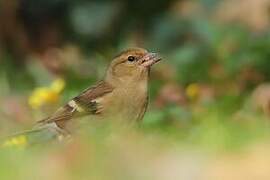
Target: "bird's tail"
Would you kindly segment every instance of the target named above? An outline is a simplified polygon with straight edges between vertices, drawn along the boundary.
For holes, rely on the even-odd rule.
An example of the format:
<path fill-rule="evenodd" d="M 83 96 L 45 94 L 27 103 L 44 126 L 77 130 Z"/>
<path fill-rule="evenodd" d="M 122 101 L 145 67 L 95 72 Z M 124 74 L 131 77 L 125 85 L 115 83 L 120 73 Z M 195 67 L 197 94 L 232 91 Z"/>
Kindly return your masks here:
<path fill-rule="evenodd" d="M 32 130 L 24 131 L 7 137 L 2 141 L 0 141 L 0 147 L 23 147 L 30 146 L 35 144 L 39 144 L 55 140 L 59 139 L 61 136 L 61 132 L 60 134 L 59 130 L 52 126 L 47 125 L 49 126 L 44 126 L 35 128 Z"/>

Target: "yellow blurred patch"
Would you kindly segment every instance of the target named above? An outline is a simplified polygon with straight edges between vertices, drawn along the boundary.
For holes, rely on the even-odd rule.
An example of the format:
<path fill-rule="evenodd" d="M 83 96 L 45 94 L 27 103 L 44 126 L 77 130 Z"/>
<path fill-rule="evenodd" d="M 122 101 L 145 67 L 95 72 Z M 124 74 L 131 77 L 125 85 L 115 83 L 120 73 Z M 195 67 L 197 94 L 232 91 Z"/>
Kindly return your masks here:
<path fill-rule="evenodd" d="M 59 79 L 54 80 L 49 87 L 39 87 L 33 90 L 33 91 L 28 100 L 28 104 L 34 109 L 37 109 L 47 104 L 54 104 L 58 102 L 60 98 L 60 94 L 63 90 L 65 86 L 65 82 L 63 79 L 59 78 Z"/>
<path fill-rule="evenodd" d="M 54 80 L 51 85 L 50 88 L 51 90 L 57 93 L 61 93 L 65 86 L 65 81 L 63 79 L 59 78 L 55 80 Z"/>
<path fill-rule="evenodd" d="M 198 84 L 197 83 L 193 83 L 189 85 L 188 85 L 186 89 L 186 94 L 189 98 L 193 100 L 197 99 L 198 95 L 199 97 L 200 88 Z"/>
<path fill-rule="evenodd" d="M 18 135 L 20 136 L 13 137 L 5 141 L 2 145 L 4 147 L 11 147 L 15 146 L 20 147 L 25 147 L 27 144 L 27 140 L 26 136 L 22 135 Z"/>

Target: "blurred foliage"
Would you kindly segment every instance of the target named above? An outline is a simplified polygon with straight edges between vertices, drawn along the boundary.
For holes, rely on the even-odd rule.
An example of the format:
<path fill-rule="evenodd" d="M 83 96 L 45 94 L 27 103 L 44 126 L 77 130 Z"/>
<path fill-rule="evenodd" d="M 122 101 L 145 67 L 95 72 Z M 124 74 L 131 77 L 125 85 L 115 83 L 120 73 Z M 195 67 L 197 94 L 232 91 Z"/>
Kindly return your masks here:
<path fill-rule="evenodd" d="M 88 126 L 88 132 L 68 142 L 58 145 L 32 147 L 26 150 L 18 149 L 4 149 L 0 151 L 0 179 L 36 179 L 44 174 L 44 179 L 106 179 L 110 173 L 113 179 L 168 179 L 173 176 L 178 178 L 170 179 L 197 179 L 190 175 L 200 175 L 199 169 L 205 165 L 203 158 L 213 158 L 210 153 L 215 152 L 219 155 L 231 151 L 240 151 L 254 144 L 267 144 L 270 134 L 269 128 L 270 104 L 270 68 L 269 64 L 270 54 L 270 31 L 269 0 L 147 0 L 120 0 L 116 1 L 108 0 L 1 0 L 0 6 L 0 135 L 2 136 L 32 127 L 35 121 L 45 117 L 66 101 L 102 77 L 107 65 L 112 57 L 125 48 L 136 46 L 143 47 L 162 54 L 164 60 L 152 69 L 150 87 L 150 105 L 143 122 L 136 130 L 128 131 L 116 128 L 109 124 Z M 59 78 L 65 83 L 65 88 L 56 92 L 46 87 Z M 219 166 L 211 166 L 205 174 L 231 174 L 230 170 L 215 168 L 224 166 L 219 164 Z M 45 97 L 36 109 L 28 104 L 29 100 L 40 95 Z M 257 175 L 247 176 L 252 170 L 249 165 L 240 177 L 253 177 L 259 179 Z M 252 157 L 260 157 L 260 150 L 256 149 Z M 269 178 L 269 172 L 262 169 L 261 173 Z M 224 161 L 220 160 L 230 168 L 230 162 Z M 243 168 L 249 163 L 243 162 Z M 36 90 L 45 89 L 42 93 Z M 54 97 L 52 102 L 49 97 Z"/>

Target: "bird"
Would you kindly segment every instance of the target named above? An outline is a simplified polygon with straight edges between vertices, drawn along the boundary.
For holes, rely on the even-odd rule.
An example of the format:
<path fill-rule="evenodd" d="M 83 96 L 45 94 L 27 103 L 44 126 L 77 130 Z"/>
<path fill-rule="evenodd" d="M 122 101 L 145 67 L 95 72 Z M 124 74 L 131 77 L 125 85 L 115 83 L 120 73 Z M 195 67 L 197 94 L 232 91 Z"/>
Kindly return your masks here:
<path fill-rule="evenodd" d="M 149 52 L 145 49 L 135 47 L 137 48 L 130 48 L 121 52 L 120 54 L 116 55 L 110 63 L 103 79 L 92 86 L 83 91 L 77 96 L 68 101 L 65 105 L 56 110 L 53 114 L 48 117 L 37 122 L 37 128 L 30 132 L 38 133 L 42 131 L 49 131 L 59 135 L 71 134 L 68 129 L 68 124 L 74 122 L 81 117 L 90 117 L 87 119 L 98 119 L 115 121 L 123 123 L 127 123 L 140 122 L 143 118 L 147 108 L 148 102 L 148 87 L 150 71 L 151 67 L 162 59 L 158 53 Z"/>

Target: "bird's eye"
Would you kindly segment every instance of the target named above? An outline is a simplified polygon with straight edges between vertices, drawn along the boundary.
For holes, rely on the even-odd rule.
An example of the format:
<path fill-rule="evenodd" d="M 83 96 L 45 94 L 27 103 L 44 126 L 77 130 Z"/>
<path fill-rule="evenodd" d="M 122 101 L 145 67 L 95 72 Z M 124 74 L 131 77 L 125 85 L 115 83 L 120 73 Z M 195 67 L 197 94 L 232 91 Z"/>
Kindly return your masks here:
<path fill-rule="evenodd" d="M 135 59 L 135 57 L 133 56 L 129 56 L 128 59 L 128 61 L 133 62 Z"/>

